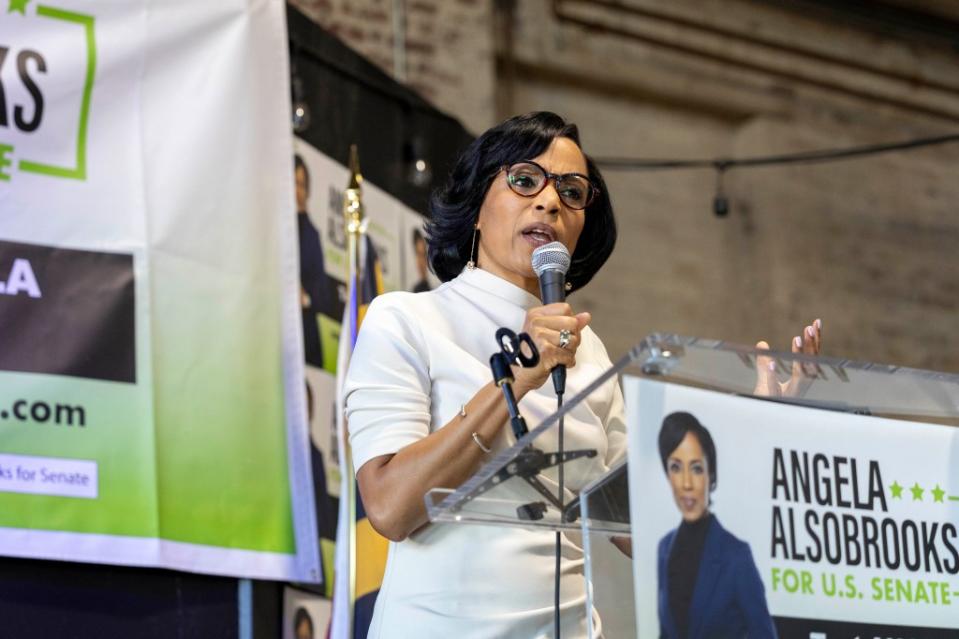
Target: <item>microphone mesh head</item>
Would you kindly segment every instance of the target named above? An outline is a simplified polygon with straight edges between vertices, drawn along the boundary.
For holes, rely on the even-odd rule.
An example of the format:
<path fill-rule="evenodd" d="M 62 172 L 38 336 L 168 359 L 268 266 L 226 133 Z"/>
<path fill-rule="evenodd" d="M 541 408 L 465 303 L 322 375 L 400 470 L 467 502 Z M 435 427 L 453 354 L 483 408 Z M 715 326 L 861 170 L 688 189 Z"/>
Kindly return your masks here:
<path fill-rule="evenodd" d="M 532 254 L 532 267 L 537 276 L 541 276 L 544 272 L 551 271 L 558 271 L 564 274 L 568 272 L 570 265 L 570 255 L 565 245 L 558 241 L 554 241 L 536 248 Z"/>

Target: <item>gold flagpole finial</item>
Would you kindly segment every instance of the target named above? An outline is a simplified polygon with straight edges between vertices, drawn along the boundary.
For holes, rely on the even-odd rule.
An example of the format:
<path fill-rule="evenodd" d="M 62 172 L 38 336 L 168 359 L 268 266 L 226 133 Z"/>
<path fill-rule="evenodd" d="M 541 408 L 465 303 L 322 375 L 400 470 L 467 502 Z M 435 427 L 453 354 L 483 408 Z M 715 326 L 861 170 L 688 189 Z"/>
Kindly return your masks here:
<path fill-rule="evenodd" d="M 355 237 L 362 233 L 362 225 L 364 218 L 364 212 L 362 202 L 362 189 L 361 185 L 363 180 L 359 167 L 359 161 L 358 150 L 356 144 L 351 144 L 350 148 L 349 163 L 350 176 L 348 185 L 344 195 L 344 214 L 347 233 Z"/>
<path fill-rule="evenodd" d="M 348 167 L 351 174 L 350 182 L 348 188 L 354 189 L 359 189 L 363 179 L 360 170 L 360 166 L 357 144 L 351 144 L 349 156 Z"/>

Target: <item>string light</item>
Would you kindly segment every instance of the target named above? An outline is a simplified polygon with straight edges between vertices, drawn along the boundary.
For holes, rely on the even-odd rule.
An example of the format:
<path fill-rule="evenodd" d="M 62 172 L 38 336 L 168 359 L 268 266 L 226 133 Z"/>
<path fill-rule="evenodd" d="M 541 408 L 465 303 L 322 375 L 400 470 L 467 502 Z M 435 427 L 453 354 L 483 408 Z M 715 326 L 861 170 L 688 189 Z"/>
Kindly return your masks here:
<path fill-rule="evenodd" d="M 295 133 L 301 134 L 308 129 L 311 121 L 309 105 L 304 96 L 303 83 L 297 71 L 298 49 L 294 48 L 291 58 L 291 75 L 292 109 L 291 122 L 292 128 Z"/>
<path fill-rule="evenodd" d="M 901 142 L 853 147 L 842 149 L 824 150 L 744 158 L 729 158 L 674 160 L 631 158 L 596 158 L 595 162 L 602 168 L 609 170 L 656 171 L 708 169 L 716 170 L 716 189 L 713 201 L 713 212 L 718 217 L 725 217 L 729 210 L 729 202 L 724 190 L 724 177 L 727 170 L 735 168 L 739 169 L 766 166 L 822 163 L 847 160 L 893 152 L 897 152 L 950 143 L 959 142 L 959 134 L 946 134 L 938 136 L 914 139 Z"/>

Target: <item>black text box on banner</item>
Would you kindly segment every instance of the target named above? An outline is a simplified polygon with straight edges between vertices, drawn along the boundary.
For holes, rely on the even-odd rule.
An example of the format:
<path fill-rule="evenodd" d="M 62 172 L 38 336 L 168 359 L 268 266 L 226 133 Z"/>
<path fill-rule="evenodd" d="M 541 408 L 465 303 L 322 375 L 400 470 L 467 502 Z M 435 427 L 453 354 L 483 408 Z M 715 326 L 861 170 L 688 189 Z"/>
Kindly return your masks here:
<path fill-rule="evenodd" d="M 64 375 L 129 383 L 136 382 L 134 275 L 132 254 L 97 252 L 4 241 L 0 241 L 0 370 Z"/>
<path fill-rule="evenodd" d="M 781 639 L 797 638 L 802 639 L 839 639 L 846 638 L 853 639 L 857 637 L 864 639 L 882 638 L 897 639 L 956 639 L 957 631 L 948 629 L 876 624 L 781 617 L 774 617 L 778 633 Z"/>

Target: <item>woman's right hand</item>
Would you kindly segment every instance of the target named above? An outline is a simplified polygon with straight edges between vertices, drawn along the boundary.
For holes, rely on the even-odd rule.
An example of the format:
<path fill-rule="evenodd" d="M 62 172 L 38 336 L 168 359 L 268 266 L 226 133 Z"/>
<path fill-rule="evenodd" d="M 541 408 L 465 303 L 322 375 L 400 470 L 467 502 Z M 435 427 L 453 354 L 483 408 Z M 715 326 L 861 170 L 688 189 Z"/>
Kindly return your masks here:
<path fill-rule="evenodd" d="M 522 332 L 528 333 L 536 345 L 540 355 L 540 361 L 536 367 L 530 368 L 513 367 L 514 375 L 514 392 L 519 399 L 528 392 L 540 388 L 546 381 L 552 369 L 559 365 L 564 365 L 568 369 L 574 367 L 576 351 L 581 342 L 581 331 L 592 320 L 589 312 L 574 314 L 569 303 L 561 302 L 533 308 L 527 312 Z M 571 338 L 565 348 L 559 346 L 561 330 L 568 330 Z"/>

